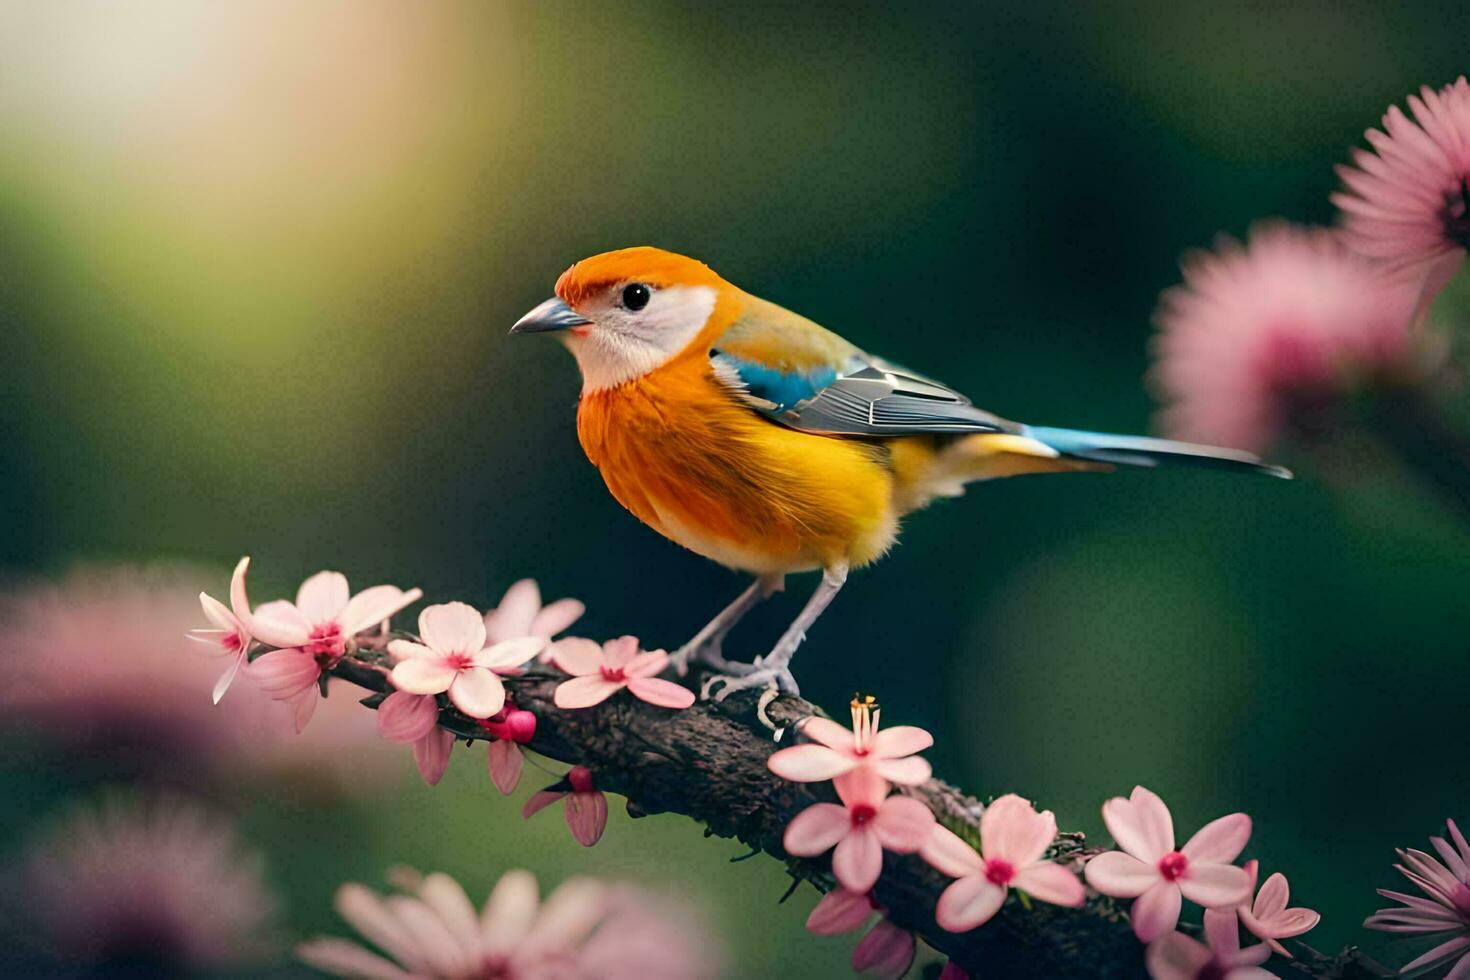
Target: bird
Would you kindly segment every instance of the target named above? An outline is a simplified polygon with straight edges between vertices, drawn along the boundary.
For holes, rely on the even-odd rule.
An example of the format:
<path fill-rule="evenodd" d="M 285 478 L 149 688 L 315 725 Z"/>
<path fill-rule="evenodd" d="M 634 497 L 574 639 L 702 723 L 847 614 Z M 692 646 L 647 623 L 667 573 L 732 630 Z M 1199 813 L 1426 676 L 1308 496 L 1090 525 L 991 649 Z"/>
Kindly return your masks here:
<path fill-rule="evenodd" d="M 650 245 L 604 252 L 576 262 L 559 276 L 552 296 L 515 321 L 511 334 L 548 333 L 560 339 L 576 360 L 583 381 L 576 415 L 578 440 L 614 498 L 647 526 L 689 550 L 754 578 L 747 588 L 671 656 L 680 675 L 696 664 L 708 670 L 701 693 L 720 701 L 735 691 L 759 688 L 799 693 L 790 663 L 798 647 L 854 570 L 872 564 L 895 544 L 903 518 L 940 498 L 960 496 L 970 482 L 1027 474 L 1188 465 L 1290 478 L 1290 472 L 1247 452 L 1160 439 L 1020 424 L 986 411 L 948 385 L 873 355 L 809 319 L 738 288 L 698 260 Z M 806 604 L 768 652 L 747 664 L 725 658 L 723 641 L 745 614 L 784 585 L 786 575 L 815 571 L 822 575 Z"/>

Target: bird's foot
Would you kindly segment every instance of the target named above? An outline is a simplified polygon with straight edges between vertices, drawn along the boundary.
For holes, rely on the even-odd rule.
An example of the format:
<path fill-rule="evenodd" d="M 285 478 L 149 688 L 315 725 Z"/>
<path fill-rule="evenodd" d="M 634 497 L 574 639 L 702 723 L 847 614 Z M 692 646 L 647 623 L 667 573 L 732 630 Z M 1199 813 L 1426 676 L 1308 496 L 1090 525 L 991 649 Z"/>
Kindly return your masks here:
<path fill-rule="evenodd" d="M 702 667 L 712 674 L 740 676 L 755 669 L 755 665 L 731 661 L 724 658 L 722 654 L 722 644 L 718 641 L 696 642 L 692 641 L 670 654 L 671 662 L 678 676 L 686 676 L 692 666 Z"/>
<path fill-rule="evenodd" d="M 727 664 L 737 671 L 713 674 L 707 677 L 701 686 L 701 699 L 722 701 L 732 693 L 738 691 L 764 688 L 791 695 L 799 695 L 799 689 L 796 681 L 785 661 L 773 661 L 768 667 L 761 658 L 752 664 Z"/>

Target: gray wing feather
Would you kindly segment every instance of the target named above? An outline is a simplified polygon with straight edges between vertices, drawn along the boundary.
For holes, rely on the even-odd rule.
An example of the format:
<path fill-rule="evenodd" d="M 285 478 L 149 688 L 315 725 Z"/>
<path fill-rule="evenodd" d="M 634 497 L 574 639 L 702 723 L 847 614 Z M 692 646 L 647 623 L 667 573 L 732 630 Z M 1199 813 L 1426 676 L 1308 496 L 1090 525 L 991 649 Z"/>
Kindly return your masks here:
<path fill-rule="evenodd" d="M 939 382 L 875 358 L 855 357 L 837 378 L 814 395 L 771 417 L 791 428 L 821 434 L 860 436 L 895 436 L 931 433 L 1019 432 L 1021 427 L 973 406 L 966 397 Z"/>

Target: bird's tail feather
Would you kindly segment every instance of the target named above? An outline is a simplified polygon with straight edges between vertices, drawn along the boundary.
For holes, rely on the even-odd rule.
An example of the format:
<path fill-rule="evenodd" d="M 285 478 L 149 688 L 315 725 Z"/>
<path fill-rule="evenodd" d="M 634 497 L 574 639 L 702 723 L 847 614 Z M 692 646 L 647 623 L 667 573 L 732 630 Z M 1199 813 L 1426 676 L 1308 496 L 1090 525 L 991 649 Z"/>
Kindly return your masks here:
<path fill-rule="evenodd" d="M 1293 478 L 1291 471 L 1283 467 L 1266 463 L 1253 454 L 1244 451 L 1148 437 L 1119 435 L 1046 427 L 1028 427 L 1025 434 L 1068 457 L 1115 465 L 1147 467 L 1182 465 L 1246 472 L 1254 472 L 1285 479 Z"/>

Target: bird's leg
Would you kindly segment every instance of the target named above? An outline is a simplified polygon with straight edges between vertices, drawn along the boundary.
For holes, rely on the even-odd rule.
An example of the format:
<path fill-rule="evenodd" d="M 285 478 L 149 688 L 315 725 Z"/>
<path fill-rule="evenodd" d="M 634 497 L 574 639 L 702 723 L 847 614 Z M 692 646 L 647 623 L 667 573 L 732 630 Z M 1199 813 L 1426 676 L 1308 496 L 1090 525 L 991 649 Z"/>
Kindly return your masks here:
<path fill-rule="evenodd" d="M 789 667 L 793 655 L 805 638 L 806 632 L 821 615 L 845 583 L 849 568 L 845 563 L 825 568 L 821 581 L 803 609 L 768 654 L 756 660 L 751 671 L 742 672 L 740 676 L 712 676 L 705 681 L 702 691 L 703 696 L 722 700 L 734 691 L 759 687 L 774 687 L 785 693 L 798 694 L 799 689 Z"/>
<path fill-rule="evenodd" d="M 678 674 L 682 676 L 687 673 L 690 661 L 705 665 L 717 673 L 738 673 L 748 665 L 731 663 L 722 657 L 722 645 L 725 638 L 740 620 L 761 601 L 782 588 L 784 577 L 780 575 L 765 575 L 756 578 L 734 601 L 718 614 L 692 638 L 671 655 L 671 659 Z"/>

